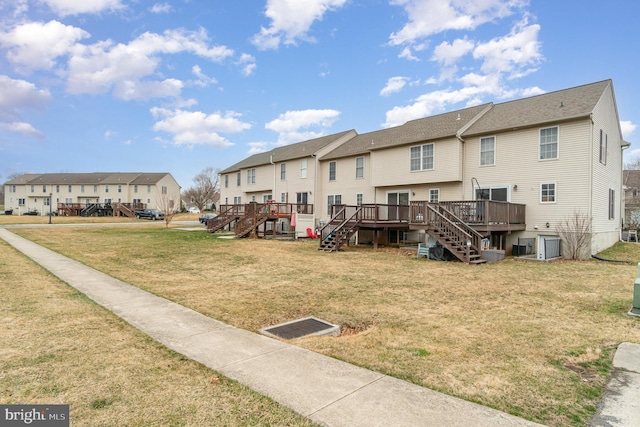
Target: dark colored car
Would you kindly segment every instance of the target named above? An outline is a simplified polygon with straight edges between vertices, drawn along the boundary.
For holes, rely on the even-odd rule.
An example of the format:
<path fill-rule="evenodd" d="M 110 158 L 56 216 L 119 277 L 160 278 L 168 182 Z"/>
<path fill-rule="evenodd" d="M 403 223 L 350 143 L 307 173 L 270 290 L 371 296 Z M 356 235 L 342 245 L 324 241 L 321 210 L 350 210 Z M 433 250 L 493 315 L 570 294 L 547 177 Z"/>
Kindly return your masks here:
<path fill-rule="evenodd" d="M 202 214 L 199 218 L 200 223 L 205 224 L 207 223 L 209 219 L 215 218 L 217 215 L 214 213 L 204 213 L 206 214 Z"/>
<path fill-rule="evenodd" d="M 156 209 L 144 209 L 142 210 L 136 210 L 134 213 L 136 218 L 141 219 L 159 220 L 163 220 L 164 219 L 164 215 L 160 210 Z"/>

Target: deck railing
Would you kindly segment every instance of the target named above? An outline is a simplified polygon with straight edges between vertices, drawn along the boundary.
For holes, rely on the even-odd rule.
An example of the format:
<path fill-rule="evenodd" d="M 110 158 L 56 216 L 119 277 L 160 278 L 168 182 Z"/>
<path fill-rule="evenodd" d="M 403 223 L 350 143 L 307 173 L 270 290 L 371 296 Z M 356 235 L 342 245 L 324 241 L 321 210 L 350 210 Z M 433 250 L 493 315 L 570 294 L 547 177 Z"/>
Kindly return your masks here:
<path fill-rule="evenodd" d="M 313 214 L 313 204 L 307 204 L 285 203 L 276 202 L 259 203 L 240 204 L 220 204 L 220 213 L 223 214 L 228 211 L 230 213 L 232 212 L 241 216 L 248 212 L 252 212 L 257 209 L 257 210 L 272 213 L 276 216 L 288 216 L 293 212 L 300 214 Z"/>
<path fill-rule="evenodd" d="M 356 220 L 376 223 L 389 222 L 409 222 L 410 216 L 410 206 L 402 205 L 372 204 L 363 204 L 358 206 L 344 205 L 332 205 L 331 212 L 331 216 L 332 220 L 344 220 L 346 216 L 350 216 L 352 212 L 359 210 Z M 337 216 L 342 209 L 343 211 L 342 216 Z"/>
<path fill-rule="evenodd" d="M 525 212 L 526 205 L 506 202 L 483 200 L 476 201 L 460 201 L 440 202 L 439 204 L 459 218 L 463 222 L 470 225 L 492 225 L 525 224 L 526 218 Z M 412 223 L 427 223 L 427 217 L 426 215 L 428 202 L 421 201 L 411 202 L 410 218 Z"/>

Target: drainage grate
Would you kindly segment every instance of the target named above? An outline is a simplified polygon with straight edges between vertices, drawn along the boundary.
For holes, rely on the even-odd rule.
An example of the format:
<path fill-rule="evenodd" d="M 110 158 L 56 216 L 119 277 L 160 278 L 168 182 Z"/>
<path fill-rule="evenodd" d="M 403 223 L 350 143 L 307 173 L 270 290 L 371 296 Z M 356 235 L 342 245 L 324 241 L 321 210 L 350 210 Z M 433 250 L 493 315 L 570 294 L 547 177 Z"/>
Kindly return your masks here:
<path fill-rule="evenodd" d="M 266 335 L 287 339 L 291 339 L 314 335 L 324 335 L 339 336 L 340 332 L 340 327 L 313 317 L 309 317 L 261 329 L 260 332 Z"/>

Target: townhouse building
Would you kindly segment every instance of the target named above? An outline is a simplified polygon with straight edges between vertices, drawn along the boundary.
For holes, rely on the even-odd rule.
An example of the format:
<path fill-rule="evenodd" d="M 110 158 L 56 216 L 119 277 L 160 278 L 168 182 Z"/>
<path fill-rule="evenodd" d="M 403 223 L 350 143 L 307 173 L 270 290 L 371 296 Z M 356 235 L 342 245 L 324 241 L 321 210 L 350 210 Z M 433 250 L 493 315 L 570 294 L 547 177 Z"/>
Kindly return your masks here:
<path fill-rule="evenodd" d="M 180 209 L 180 186 L 170 173 L 108 173 L 96 172 L 94 173 L 70 173 L 24 174 L 5 183 L 5 210 L 11 210 L 15 214 L 35 213 L 45 215 L 51 211 L 61 215 L 85 215 L 100 214 L 133 216 L 132 210 L 137 208 Z"/>
<path fill-rule="evenodd" d="M 630 145 L 623 140 L 612 81 L 607 80 L 503 103 L 489 103 L 407 122 L 400 126 L 362 134 L 351 131 L 322 138 L 322 149 L 313 149 L 302 156 L 299 151 L 308 144 L 319 144 L 319 139 L 295 144 L 298 154 L 280 159 L 287 147 L 253 156 L 223 171 L 222 182 L 237 183 L 222 186 L 222 200 L 238 206 L 248 200 L 259 202 L 274 198 L 278 201 L 310 204 L 307 222 L 293 228 L 301 232 L 308 226 L 322 228 L 331 223 L 336 224 L 332 232 L 347 228 L 362 241 L 371 240 L 375 243 L 399 244 L 408 233 L 414 233 L 422 241 L 429 235 L 447 245 L 446 235 L 456 234 L 460 242 L 451 249 L 465 252 L 465 260 L 482 245 L 531 255 L 543 259 L 561 255 L 559 229 L 567 220 L 580 214 L 590 221 L 589 242 L 584 249 L 585 257 L 605 249 L 619 240 L 625 210 L 622 186 L 623 150 Z M 295 179 L 295 200 L 278 177 L 277 172 L 304 158 L 313 169 L 306 179 Z M 303 200 L 297 194 L 305 194 L 314 196 Z M 465 240 L 470 249 L 463 249 Z"/>

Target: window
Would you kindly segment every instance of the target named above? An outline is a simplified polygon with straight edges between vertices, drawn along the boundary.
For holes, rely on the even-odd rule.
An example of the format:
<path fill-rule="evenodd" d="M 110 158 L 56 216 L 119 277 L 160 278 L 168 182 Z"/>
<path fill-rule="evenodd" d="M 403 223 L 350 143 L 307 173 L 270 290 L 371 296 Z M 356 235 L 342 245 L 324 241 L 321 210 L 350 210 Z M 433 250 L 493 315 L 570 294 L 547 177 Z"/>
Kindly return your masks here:
<path fill-rule="evenodd" d="M 81 185 L 81 193 L 84 193 L 85 191 L 85 185 L 83 185 L 85 184 Z"/>
<path fill-rule="evenodd" d="M 68 185 L 68 192 L 71 193 L 72 191 L 72 185 Z"/>
<path fill-rule="evenodd" d="M 410 171 L 432 170 L 434 167 L 434 144 L 426 144 L 424 145 L 415 147 L 411 147 L 410 152 Z"/>
<path fill-rule="evenodd" d="M 356 158 L 356 179 L 360 179 L 364 177 L 364 157 L 360 157 Z"/>
<path fill-rule="evenodd" d="M 73 202 L 73 198 L 65 198 L 65 203 L 68 204 L 72 204 Z"/>
<path fill-rule="evenodd" d="M 43 205 L 46 206 L 50 206 L 50 197 L 49 199 L 48 197 L 43 199 Z"/>
<path fill-rule="evenodd" d="M 357 206 L 361 206 L 363 203 L 363 193 L 357 193 L 356 196 L 356 202 Z"/>
<path fill-rule="evenodd" d="M 151 185 L 147 185 L 147 192 L 148 194 L 151 193 L 151 187 L 152 187 Z M 149 201 L 148 203 L 150 203 Z"/>
<path fill-rule="evenodd" d="M 495 165 L 495 137 L 488 137 L 480 139 L 480 166 Z"/>
<path fill-rule="evenodd" d="M 234 204 L 241 204 L 241 197 L 239 196 L 235 196 L 234 199 Z"/>
<path fill-rule="evenodd" d="M 105 192 L 108 193 L 109 191 L 109 186 L 107 183 L 105 186 Z"/>
<path fill-rule="evenodd" d="M 10 188 L 9 192 L 11 192 L 15 193 L 16 191 L 16 185 L 12 185 L 8 188 Z"/>
<path fill-rule="evenodd" d="M 608 217 L 610 220 L 615 218 L 615 190 L 613 189 L 609 189 L 609 213 Z"/>
<path fill-rule="evenodd" d="M 280 169 L 280 179 L 282 180 L 286 180 L 286 163 L 282 163 Z"/>
<path fill-rule="evenodd" d="M 546 184 L 541 184 L 541 188 L 540 201 L 543 203 L 556 203 L 556 183 L 544 183 Z"/>
<path fill-rule="evenodd" d="M 43 193 L 46 193 L 47 192 L 46 185 L 43 185 L 42 189 L 43 187 Z"/>
<path fill-rule="evenodd" d="M 282 203 L 286 203 L 286 193 L 281 193 L 280 202 Z"/>
<path fill-rule="evenodd" d="M 263 203 L 267 203 L 270 200 L 272 200 L 272 195 L 270 194 L 267 194 L 263 195 Z"/>
<path fill-rule="evenodd" d="M 118 193 L 121 193 L 122 191 L 122 185 L 118 185 L 117 189 Z"/>
<path fill-rule="evenodd" d="M 237 186 L 241 186 L 241 174 L 239 171 L 237 174 L 236 184 Z"/>
<path fill-rule="evenodd" d="M 56 192 L 59 193 L 60 191 L 60 186 L 58 185 L 56 185 Z"/>
<path fill-rule="evenodd" d="M 256 202 L 256 197 L 254 194 L 251 198 L 251 202 Z"/>
<path fill-rule="evenodd" d="M 34 185 L 32 185 L 30 186 L 31 192 L 32 193 L 36 192 L 35 191 L 35 189 Z"/>
<path fill-rule="evenodd" d="M 602 130 L 600 130 L 600 161 L 603 165 L 606 165 L 607 155 L 607 134 Z"/>
<path fill-rule="evenodd" d="M 429 202 L 432 203 L 439 203 L 439 189 L 430 189 L 429 192 Z"/>
<path fill-rule="evenodd" d="M 23 198 L 19 198 L 18 201 L 18 205 L 21 206 L 25 206 L 26 202 L 27 201 Z"/>
<path fill-rule="evenodd" d="M 329 163 L 329 181 L 335 181 L 336 179 L 336 163 L 337 162 L 333 161 Z"/>
<path fill-rule="evenodd" d="M 94 185 L 94 193 L 98 193 L 98 185 Z"/>
<path fill-rule="evenodd" d="M 255 184 L 256 180 L 256 172 L 255 168 L 252 168 L 247 170 L 247 184 Z"/>
<path fill-rule="evenodd" d="M 550 128 L 542 129 L 540 131 L 539 160 L 558 159 L 558 127 L 554 127 Z"/>
<path fill-rule="evenodd" d="M 228 188 L 229 186 L 229 175 L 225 175 L 224 178 L 224 184 L 225 188 Z"/>
<path fill-rule="evenodd" d="M 168 191 L 168 188 L 166 186 L 162 186 L 161 189 L 161 194 L 163 195 L 167 195 Z"/>
<path fill-rule="evenodd" d="M 303 159 L 301 160 L 300 161 L 300 178 L 307 178 L 307 159 Z"/>
<path fill-rule="evenodd" d="M 138 185 L 134 185 L 134 193 L 138 193 Z"/>
<path fill-rule="evenodd" d="M 299 204 L 306 205 L 308 202 L 308 193 L 306 192 L 302 192 L 300 193 L 296 193 L 296 203 Z"/>
<path fill-rule="evenodd" d="M 328 198 L 328 205 L 327 214 L 331 216 L 332 212 L 332 206 L 335 205 L 340 205 L 341 203 L 341 195 L 329 195 Z"/>

